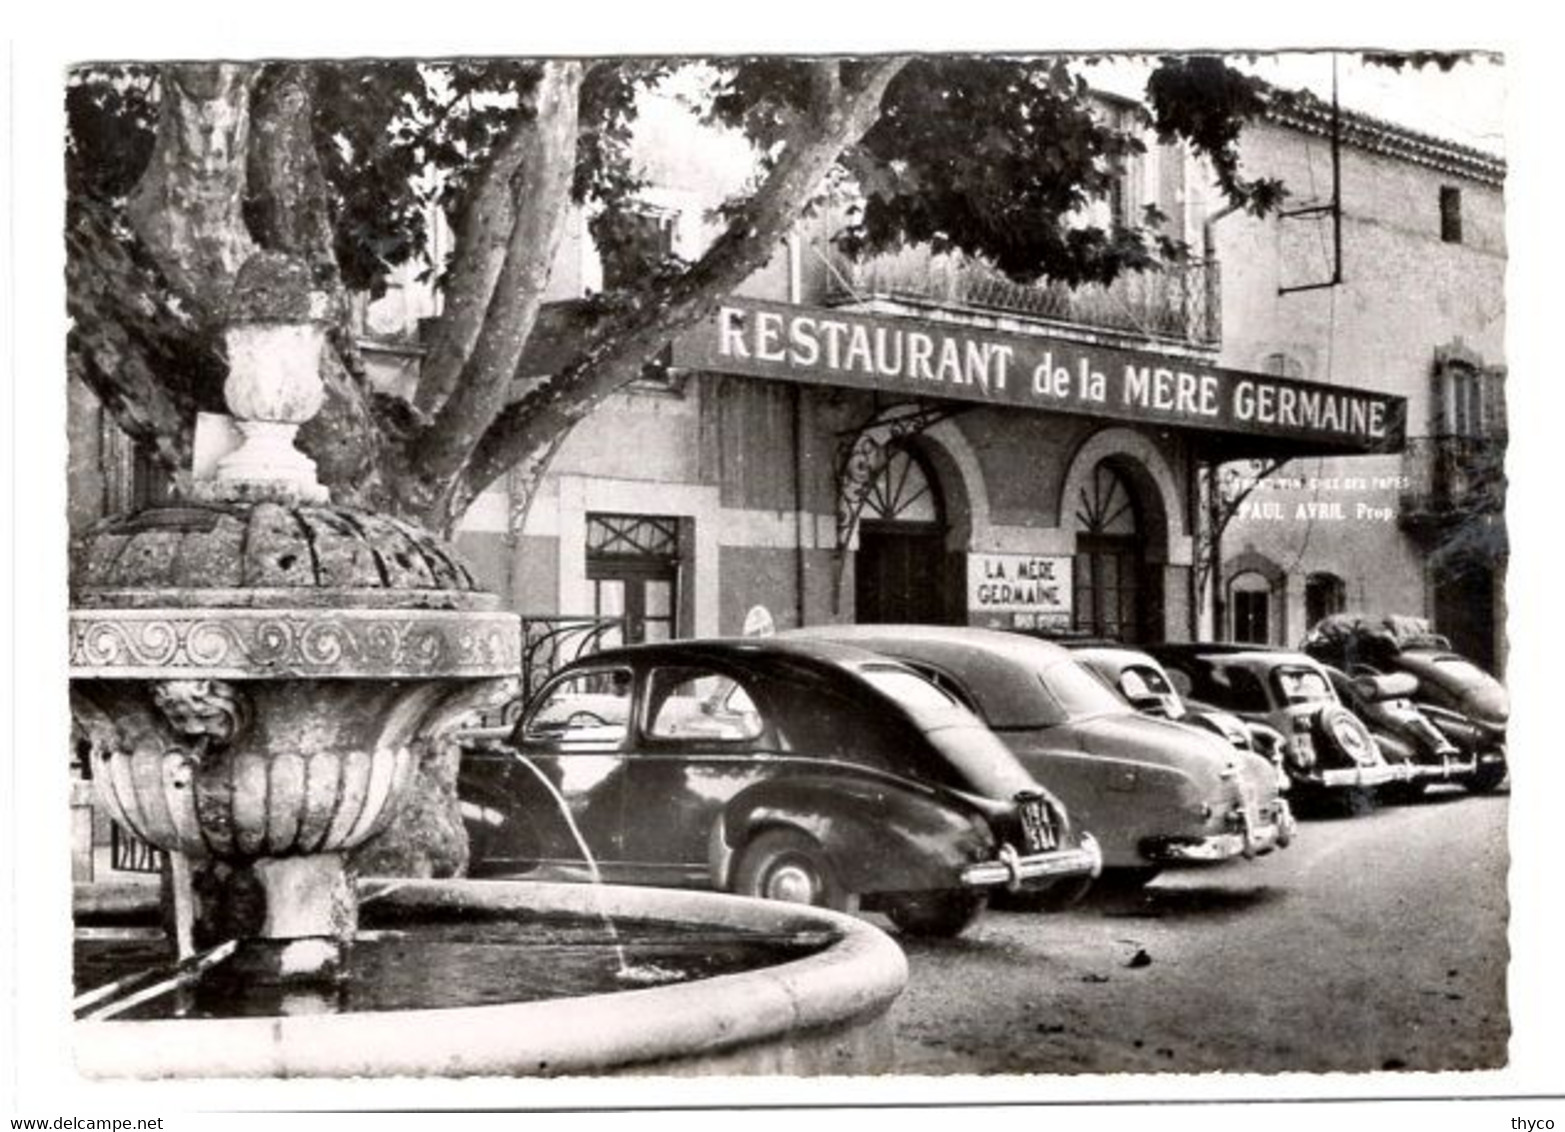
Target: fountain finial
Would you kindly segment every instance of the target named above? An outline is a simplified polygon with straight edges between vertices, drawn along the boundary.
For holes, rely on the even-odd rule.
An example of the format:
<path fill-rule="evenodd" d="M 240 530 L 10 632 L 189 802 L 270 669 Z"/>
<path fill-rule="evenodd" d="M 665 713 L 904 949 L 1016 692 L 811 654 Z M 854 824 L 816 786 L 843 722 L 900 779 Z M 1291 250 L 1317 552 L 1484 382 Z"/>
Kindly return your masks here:
<path fill-rule="evenodd" d="M 243 441 L 217 463 L 215 479 L 196 485 L 196 497 L 225 502 L 266 501 L 289 503 L 324 503 L 330 494 L 317 480 L 315 464 L 293 444 L 299 427 L 319 412 L 325 397 L 318 367 L 333 306 L 331 294 L 316 286 L 309 266 L 299 259 L 280 252 L 258 252 L 241 266 L 227 300 L 225 340 L 230 368 L 223 393 Z"/>

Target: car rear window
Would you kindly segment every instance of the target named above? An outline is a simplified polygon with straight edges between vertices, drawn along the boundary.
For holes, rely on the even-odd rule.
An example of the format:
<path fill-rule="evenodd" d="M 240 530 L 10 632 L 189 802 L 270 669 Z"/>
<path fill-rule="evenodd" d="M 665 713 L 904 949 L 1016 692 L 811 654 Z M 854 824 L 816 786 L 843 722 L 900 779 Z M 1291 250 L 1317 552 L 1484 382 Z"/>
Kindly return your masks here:
<path fill-rule="evenodd" d="M 1134 698 L 1170 695 L 1173 690 L 1161 673 L 1148 667 L 1132 666 L 1126 668 L 1120 675 L 1120 688 L 1128 696 Z"/>
<path fill-rule="evenodd" d="M 1039 683 L 1057 708 L 1058 718 L 1049 721 L 1049 725 L 1107 714 L 1127 714 L 1132 710 L 1105 685 L 1074 661 L 1066 660 L 1049 667 L 1038 674 Z"/>
<path fill-rule="evenodd" d="M 1272 678 L 1274 685 L 1286 703 L 1308 703 L 1333 700 L 1333 694 L 1329 679 L 1321 672 L 1313 669 L 1300 667 L 1279 667 L 1273 671 Z"/>

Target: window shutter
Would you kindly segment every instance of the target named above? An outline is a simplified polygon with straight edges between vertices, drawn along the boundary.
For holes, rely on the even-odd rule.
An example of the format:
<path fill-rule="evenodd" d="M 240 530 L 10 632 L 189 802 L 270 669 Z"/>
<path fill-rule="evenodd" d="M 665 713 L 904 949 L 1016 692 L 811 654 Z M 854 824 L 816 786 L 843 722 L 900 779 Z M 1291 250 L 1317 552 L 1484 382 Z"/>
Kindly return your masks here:
<path fill-rule="evenodd" d="M 1431 436 L 1439 437 L 1450 435 L 1449 414 L 1447 403 L 1447 393 L 1451 376 L 1449 363 L 1442 360 L 1436 362 L 1431 374 L 1431 386 L 1429 432 Z"/>
<path fill-rule="evenodd" d="M 1492 436 L 1508 436 L 1508 412 L 1506 394 L 1506 366 L 1494 366 L 1483 369 L 1485 420 L 1486 434 Z"/>

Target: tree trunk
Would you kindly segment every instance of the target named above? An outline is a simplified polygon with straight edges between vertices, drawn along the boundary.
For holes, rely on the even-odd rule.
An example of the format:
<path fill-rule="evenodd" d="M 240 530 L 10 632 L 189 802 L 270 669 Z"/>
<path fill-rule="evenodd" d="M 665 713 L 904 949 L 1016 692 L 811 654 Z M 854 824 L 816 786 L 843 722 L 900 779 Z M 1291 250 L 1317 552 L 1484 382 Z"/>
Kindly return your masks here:
<path fill-rule="evenodd" d="M 151 159 L 126 208 L 130 223 L 169 281 L 208 327 L 220 324 L 222 300 L 240 266 L 257 248 L 243 219 L 250 126 L 250 93 L 257 71 L 247 64 L 183 64 L 164 67 L 158 132 Z"/>

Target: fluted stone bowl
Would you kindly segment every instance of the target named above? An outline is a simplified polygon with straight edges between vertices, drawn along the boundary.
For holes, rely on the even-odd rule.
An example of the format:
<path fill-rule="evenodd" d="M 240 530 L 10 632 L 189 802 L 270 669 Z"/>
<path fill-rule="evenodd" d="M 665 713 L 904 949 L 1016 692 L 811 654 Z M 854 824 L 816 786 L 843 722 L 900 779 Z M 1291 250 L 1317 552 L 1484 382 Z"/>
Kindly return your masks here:
<path fill-rule="evenodd" d="M 478 588 L 471 573 L 451 549 L 418 527 L 348 507 L 270 502 L 210 503 L 159 507 L 95 525 L 73 546 L 69 653 L 73 715 L 98 797 L 114 819 L 151 844 L 195 858 L 240 863 L 340 854 L 369 840 L 392 820 L 430 743 L 485 698 L 503 696 L 519 667 L 519 619 Z M 344 881 L 290 882 L 301 893 Z"/>

